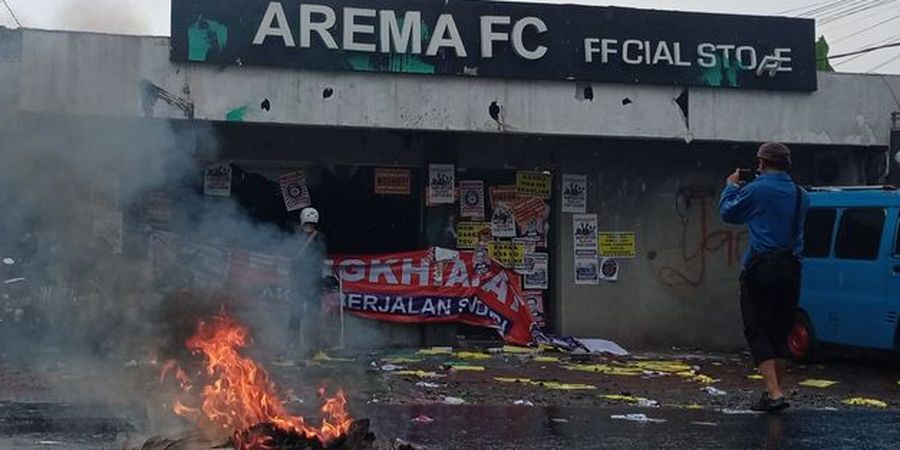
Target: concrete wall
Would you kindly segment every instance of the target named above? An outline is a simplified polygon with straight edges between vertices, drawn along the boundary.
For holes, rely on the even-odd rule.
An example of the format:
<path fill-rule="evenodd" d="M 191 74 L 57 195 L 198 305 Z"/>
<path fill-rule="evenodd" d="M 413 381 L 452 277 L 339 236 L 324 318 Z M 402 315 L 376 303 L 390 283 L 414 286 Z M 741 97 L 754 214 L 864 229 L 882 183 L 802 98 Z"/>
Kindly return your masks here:
<path fill-rule="evenodd" d="M 584 99 L 584 83 L 531 81 L 282 70 L 267 68 L 172 64 L 168 59 L 168 38 L 158 38 L 24 30 L 20 107 L 26 111 L 185 118 L 273 123 L 428 130 L 656 138 L 745 142 L 775 139 L 793 143 L 868 145 L 884 145 L 887 141 L 890 112 L 900 108 L 894 93 L 900 93 L 900 77 L 830 74 L 819 74 L 819 90 L 813 94 L 698 88 L 687 89 L 687 115 L 674 100 L 682 94 L 682 88 L 638 85 L 593 84 L 593 100 Z M 503 107 L 499 121 L 493 120 L 487 112 L 492 101 Z"/>

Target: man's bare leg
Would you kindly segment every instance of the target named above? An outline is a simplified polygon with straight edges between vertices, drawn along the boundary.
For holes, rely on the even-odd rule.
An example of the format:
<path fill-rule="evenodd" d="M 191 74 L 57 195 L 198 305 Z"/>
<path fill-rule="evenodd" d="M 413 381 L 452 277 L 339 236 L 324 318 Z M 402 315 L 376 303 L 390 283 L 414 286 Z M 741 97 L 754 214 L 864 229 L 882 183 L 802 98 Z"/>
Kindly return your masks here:
<path fill-rule="evenodd" d="M 782 388 L 785 384 L 786 371 L 786 367 L 787 361 L 784 359 L 776 359 L 775 362 L 776 366 L 777 384 Z"/>
<path fill-rule="evenodd" d="M 776 365 L 776 360 L 771 359 L 761 362 L 758 367 L 760 372 L 763 377 L 770 399 L 779 399 L 785 396 L 784 395 L 780 387 Z"/>

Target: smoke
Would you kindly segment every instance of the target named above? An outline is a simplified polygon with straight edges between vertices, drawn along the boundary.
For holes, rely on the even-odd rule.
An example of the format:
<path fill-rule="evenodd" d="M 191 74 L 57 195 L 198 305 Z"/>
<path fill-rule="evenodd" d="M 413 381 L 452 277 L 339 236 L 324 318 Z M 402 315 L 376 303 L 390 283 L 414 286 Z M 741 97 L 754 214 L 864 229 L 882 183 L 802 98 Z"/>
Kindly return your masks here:
<path fill-rule="evenodd" d="M 60 6 L 56 7 L 51 22 L 51 28 L 88 31 L 121 34 L 164 34 L 168 27 L 169 0 L 56 0 Z"/>
<path fill-rule="evenodd" d="M 175 397 L 159 392 L 158 375 L 166 358 L 188 358 L 183 346 L 201 318 L 209 318 L 223 306 L 238 316 L 253 332 L 260 350 L 272 355 L 286 351 L 289 302 L 283 292 L 268 301 L 221 280 L 216 268 L 228 262 L 214 257 L 223 247 L 289 257 L 299 238 L 276 226 L 255 221 L 232 198 L 204 196 L 202 183 L 205 166 L 219 157 L 217 131 L 206 122 L 22 114 L 6 111 L 14 119 L 0 122 L 0 257 L 15 260 L 15 265 L 0 264 L 0 279 L 25 278 L 18 293 L 1 284 L 3 308 L 16 298 L 28 297 L 31 301 L 20 322 L 4 311 L 0 325 L 0 363 L 30 367 L 61 401 L 97 401 L 163 407 Z M 163 240 L 175 254 L 173 262 L 162 269 L 152 263 L 161 257 L 153 243 Z M 127 414 L 149 415 L 144 411 L 128 410 Z M 172 419 L 168 409 L 159 417 Z M 82 375 L 63 378 L 60 373 Z"/>

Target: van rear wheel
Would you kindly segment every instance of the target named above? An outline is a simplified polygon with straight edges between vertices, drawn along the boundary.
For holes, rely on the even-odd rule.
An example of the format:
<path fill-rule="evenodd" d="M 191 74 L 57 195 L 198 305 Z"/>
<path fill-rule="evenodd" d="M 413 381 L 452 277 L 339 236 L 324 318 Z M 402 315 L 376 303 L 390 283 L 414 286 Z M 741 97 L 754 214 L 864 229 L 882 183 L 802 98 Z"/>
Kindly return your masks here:
<path fill-rule="evenodd" d="M 808 362 L 812 360 L 816 352 L 817 346 L 814 331 L 808 318 L 804 312 L 801 311 L 796 314 L 795 322 L 788 339 L 788 348 L 794 360 L 798 362 Z"/>

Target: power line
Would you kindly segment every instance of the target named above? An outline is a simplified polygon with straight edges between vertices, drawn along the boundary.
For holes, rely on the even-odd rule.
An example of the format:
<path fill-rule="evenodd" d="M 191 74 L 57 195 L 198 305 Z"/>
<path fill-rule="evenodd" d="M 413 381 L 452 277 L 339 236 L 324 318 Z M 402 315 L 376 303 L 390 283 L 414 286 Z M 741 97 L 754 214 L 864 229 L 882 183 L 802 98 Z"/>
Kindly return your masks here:
<path fill-rule="evenodd" d="M 817 60 L 834 59 L 857 55 L 871 52 L 883 49 L 896 47 L 900 47 L 900 42 L 892 42 L 894 43 L 885 44 L 877 46 L 866 48 L 851 52 L 829 56 L 824 58 L 817 58 Z"/>
<path fill-rule="evenodd" d="M 837 39 L 833 43 L 838 43 L 865 33 L 870 31 L 878 27 L 894 21 L 900 18 L 900 14 L 892 16 L 884 20 L 873 25 L 867 27 L 863 30 L 857 33 L 852 33 Z"/>
<path fill-rule="evenodd" d="M 886 43 L 895 41 L 900 39 L 900 34 L 896 34 L 864 45 L 868 46 L 866 48 L 879 45 Z M 864 57 L 867 55 L 865 54 L 860 54 L 855 56 L 844 59 L 835 63 L 835 65 L 842 65 Z"/>
<path fill-rule="evenodd" d="M 9 4 L 8 4 L 7 0 L 0 0 L 4 4 L 15 22 L 19 28 L 22 28 L 22 25 Z"/>
<path fill-rule="evenodd" d="M 873 72 L 876 70 L 888 65 L 897 60 L 900 59 L 900 54 L 897 55 L 867 70 L 867 73 Z"/>

